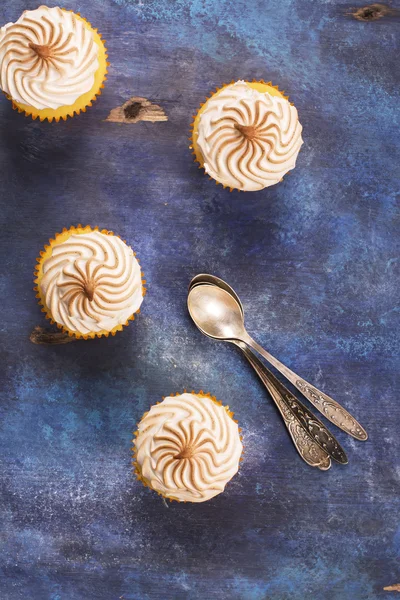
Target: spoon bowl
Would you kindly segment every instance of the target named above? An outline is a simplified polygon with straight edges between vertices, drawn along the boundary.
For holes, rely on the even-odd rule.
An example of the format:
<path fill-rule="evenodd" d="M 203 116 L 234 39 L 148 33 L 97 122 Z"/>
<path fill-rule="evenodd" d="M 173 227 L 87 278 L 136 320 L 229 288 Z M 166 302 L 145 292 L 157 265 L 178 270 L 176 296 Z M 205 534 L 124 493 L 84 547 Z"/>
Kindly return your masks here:
<path fill-rule="evenodd" d="M 337 402 L 332 398 L 296 374 L 268 352 L 249 336 L 244 325 L 244 314 L 243 307 L 235 291 L 225 282 L 218 277 L 207 274 L 199 274 L 190 282 L 188 297 L 188 310 L 194 322 L 201 332 L 209 337 L 217 340 L 243 342 L 261 355 L 271 364 L 289 381 L 329 420 L 351 436 L 361 441 L 369 439 L 367 433 L 357 420 Z"/>
<path fill-rule="evenodd" d="M 228 340 L 235 339 L 240 340 L 246 338 L 246 333 L 244 329 L 243 315 L 241 307 L 232 295 L 226 290 L 209 283 L 195 285 L 190 288 L 188 296 L 188 310 L 193 320 L 199 329 L 206 335 L 212 338 L 222 340 Z"/>
<path fill-rule="evenodd" d="M 207 284 L 214 285 L 228 292 L 236 301 L 239 306 L 243 316 L 244 316 L 244 310 L 241 302 L 239 297 L 230 285 L 220 278 L 216 276 L 208 274 L 199 274 L 192 279 L 189 285 L 189 291 L 194 287 L 198 285 L 202 285 Z"/>

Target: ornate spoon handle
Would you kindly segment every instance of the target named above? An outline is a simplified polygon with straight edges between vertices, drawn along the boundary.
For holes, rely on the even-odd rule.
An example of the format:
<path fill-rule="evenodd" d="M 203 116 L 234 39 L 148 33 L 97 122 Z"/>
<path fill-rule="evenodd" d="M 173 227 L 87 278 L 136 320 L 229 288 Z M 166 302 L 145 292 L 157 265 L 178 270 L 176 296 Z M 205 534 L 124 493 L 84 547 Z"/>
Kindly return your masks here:
<path fill-rule="evenodd" d="M 331 460 L 327 453 L 318 445 L 299 422 L 287 406 L 283 399 L 276 382 L 280 383 L 265 367 L 246 345 L 239 342 L 234 343 L 241 348 L 248 361 L 251 364 L 273 399 L 282 417 L 287 429 L 298 452 L 305 462 L 313 467 L 317 467 L 322 470 L 326 470 L 330 468 L 331 464 Z"/>
<path fill-rule="evenodd" d="M 259 353 L 295 386 L 325 417 L 348 434 L 359 440 L 364 441 L 368 438 L 367 433 L 354 417 L 338 403 L 330 397 L 297 375 L 263 348 L 249 336 L 242 340 Z"/>
<path fill-rule="evenodd" d="M 261 363 L 263 371 L 268 373 L 270 380 L 273 380 L 274 387 L 280 394 L 282 399 L 287 407 L 297 420 L 318 445 L 332 458 L 338 462 L 344 464 L 348 463 L 347 457 L 343 449 L 334 437 L 321 421 L 312 413 L 268 370 L 266 366 Z"/>

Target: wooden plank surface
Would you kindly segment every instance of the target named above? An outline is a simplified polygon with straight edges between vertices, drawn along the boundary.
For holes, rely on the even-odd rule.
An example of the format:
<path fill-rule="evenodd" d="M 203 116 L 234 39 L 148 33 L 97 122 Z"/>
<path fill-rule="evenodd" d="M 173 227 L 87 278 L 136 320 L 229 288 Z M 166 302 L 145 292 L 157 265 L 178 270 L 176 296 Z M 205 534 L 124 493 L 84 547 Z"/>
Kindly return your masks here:
<path fill-rule="evenodd" d="M 2 347 L 0 422 L 0 596 L 2 600 L 367 600 L 396 597 L 396 591 L 382 589 L 400 583 L 399 464 L 400 443 L 399 364 L 399 4 L 393 3 L 377 18 L 373 8 L 360 21 L 351 14 L 364 5 L 300 0 L 181 0 L 175 3 L 164 0 L 70 0 L 62 5 L 83 14 L 106 38 L 111 65 L 104 94 L 87 113 L 64 123 L 40 124 L 14 112 L 5 97 L 0 101 L 0 147 Z M 36 326 L 46 326 L 32 290 L 32 273 L 39 250 L 56 231 L 77 223 L 96 225 L 116 231 L 137 250 L 150 288 L 139 319 L 115 338 L 51 346 L 32 344 L 29 336 Z M 309 468 L 297 456 L 276 411 L 263 389 L 235 349 L 204 339 L 189 321 L 185 301 L 188 282 L 198 272 L 213 272 L 231 283 L 243 299 L 249 331 L 283 362 L 339 400 L 358 417 L 371 436 L 365 445 L 337 433 L 349 456 L 349 464 L 323 473 Z M 131 433 L 144 411 L 163 396 L 186 388 L 210 391 L 232 407 L 244 431 L 246 450 L 243 466 L 224 494 L 203 505 L 167 505 L 134 479 L 130 466 Z M 279 185 L 258 193 L 229 193 L 206 178 L 193 162 L 188 146 L 189 124 L 199 104 L 217 85 L 241 78 L 272 79 L 298 107 L 305 140 L 296 169 Z M 133 96 L 146 98 L 166 111 L 168 122 L 107 123 L 109 112 Z M 2 0 L 1 22 L 15 21 L 24 9 L 37 7 L 34 0 Z"/>

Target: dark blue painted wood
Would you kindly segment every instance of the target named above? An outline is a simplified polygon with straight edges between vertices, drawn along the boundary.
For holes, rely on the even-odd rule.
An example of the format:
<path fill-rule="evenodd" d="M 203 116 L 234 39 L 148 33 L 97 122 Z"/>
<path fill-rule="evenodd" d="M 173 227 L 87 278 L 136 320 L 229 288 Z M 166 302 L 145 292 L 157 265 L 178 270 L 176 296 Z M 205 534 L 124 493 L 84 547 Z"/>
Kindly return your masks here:
<path fill-rule="evenodd" d="M 58 125 L 34 122 L 14 112 L 5 97 L 0 104 L 0 137 L 2 356 L 0 421 L 1 499 L 0 597 L 4 600 L 204 600 L 305 600 L 367 600 L 391 596 L 381 589 L 400 580 L 398 354 L 399 213 L 398 208 L 399 145 L 398 19 L 390 17 L 364 24 L 346 15 L 349 6 L 339 2 L 194 0 L 93 1 L 64 3 L 65 7 L 82 12 L 106 37 L 112 65 L 104 94 L 87 114 Z M 38 251 L 54 232 L 79 222 L 112 229 L 136 247 L 150 287 L 139 319 L 117 337 L 53 347 L 34 346 L 28 339 L 32 328 L 45 322 L 32 292 L 32 272 Z M 281 360 L 345 404 L 367 428 L 371 440 L 362 445 L 337 432 L 348 452 L 350 464 L 321 474 L 300 461 L 268 397 L 235 349 L 202 338 L 189 321 L 184 303 L 189 278 L 201 271 L 214 272 L 231 283 L 244 300 L 249 330 Z M 134 479 L 130 466 L 131 432 L 143 412 L 161 396 L 184 388 L 209 390 L 231 406 L 244 429 L 246 453 L 241 471 L 222 496 L 202 505 L 166 505 Z M 192 161 L 187 141 L 190 120 L 198 105 L 216 85 L 243 77 L 271 79 L 290 94 L 303 122 L 305 142 L 295 171 L 279 185 L 259 193 L 230 193 L 208 181 Z M 109 111 L 132 95 L 144 96 L 162 105 L 170 117 L 168 123 L 127 125 L 104 123 Z M 2 0 L 1 22 L 15 20 L 23 9 L 36 7 L 34 0 Z"/>

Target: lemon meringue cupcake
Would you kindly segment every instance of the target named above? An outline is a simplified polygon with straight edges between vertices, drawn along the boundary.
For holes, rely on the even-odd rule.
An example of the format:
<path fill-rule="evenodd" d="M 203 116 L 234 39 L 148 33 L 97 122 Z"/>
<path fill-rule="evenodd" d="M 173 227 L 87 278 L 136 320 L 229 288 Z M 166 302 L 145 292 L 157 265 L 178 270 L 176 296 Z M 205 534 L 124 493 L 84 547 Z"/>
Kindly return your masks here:
<path fill-rule="evenodd" d="M 237 81 L 218 89 L 200 108 L 194 119 L 191 148 L 196 160 L 209 176 L 225 187 L 245 191 L 257 191 L 278 183 L 286 173 L 295 167 L 297 156 L 303 141 L 301 135 L 302 129 L 296 109 L 278 88 L 270 83 L 258 82 Z"/>
<path fill-rule="evenodd" d="M 224 406 L 213 397 L 202 392 L 197 393 L 193 392 L 164 398 L 162 402 L 153 406 L 143 416 L 135 433 L 134 446 L 134 465 L 138 479 L 165 498 L 182 502 L 204 502 L 223 492 L 226 485 L 238 471 L 243 449 L 239 427 L 228 406 Z"/>
<path fill-rule="evenodd" d="M 35 290 L 45 316 L 71 336 L 83 339 L 112 335 L 121 330 L 138 313 L 146 291 L 139 263 L 133 250 L 113 232 L 79 225 L 54 236 L 39 255 L 35 272 Z"/>
<path fill-rule="evenodd" d="M 34 10 L 25 11 L 15 23 L 9 23 L 0 28 L 0 87 L 18 110 L 41 120 L 58 121 L 86 110 L 101 92 L 107 71 L 107 55 L 105 46 L 98 32 L 84 19 L 78 14 L 56 7 L 41 6 Z"/>

